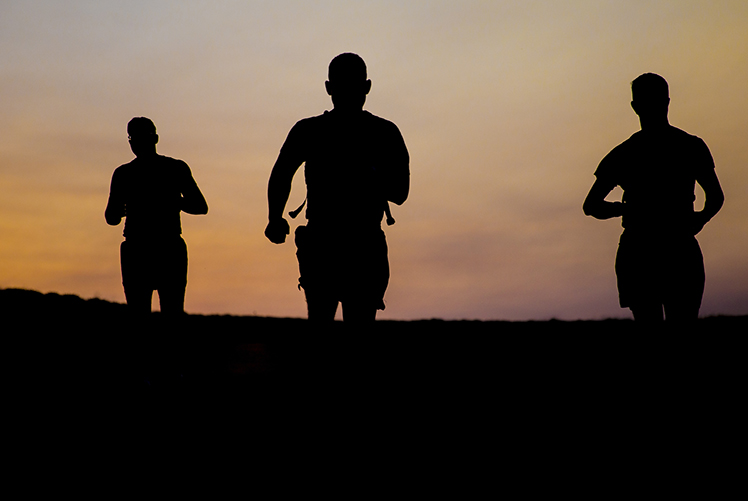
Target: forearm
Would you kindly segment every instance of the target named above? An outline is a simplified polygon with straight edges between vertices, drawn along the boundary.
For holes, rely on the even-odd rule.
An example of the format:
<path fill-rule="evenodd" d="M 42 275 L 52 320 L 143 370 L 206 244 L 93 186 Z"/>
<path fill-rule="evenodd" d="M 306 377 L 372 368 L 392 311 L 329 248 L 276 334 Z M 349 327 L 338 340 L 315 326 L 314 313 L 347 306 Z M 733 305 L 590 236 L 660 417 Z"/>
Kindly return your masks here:
<path fill-rule="evenodd" d="M 698 177 L 697 181 L 704 191 L 705 199 L 704 208 L 700 211 L 696 213 L 702 225 L 705 224 L 715 216 L 723 206 L 725 197 L 715 172 L 712 168 L 706 170 L 706 173 Z"/>
<path fill-rule="evenodd" d="M 283 218 L 284 210 L 290 195 L 292 176 L 283 173 L 278 170 L 274 169 L 271 174 L 268 186 L 268 219 L 271 220 Z"/>
<path fill-rule="evenodd" d="M 715 216 L 719 212 L 722 207 L 724 203 L 724 195 L 721 190 L 719 192 L 714 194 L 711 196 L 706 198 L 704 208 L 699 212 L 700 216 L 705 224 Z"/>
<path fill-rule="evenodd" d="M 264 232 L 266 237 L 272 242 L 276 244 L 281 244 L 285 242 L 287 236 L 290 232 L 289 224 L 283 216 L 284 210 L 290 194 L 293 170 L 290 175 L 276 164 L 271 174 L 268 186 L 268 223 Z"/>
<path fill-rule="evenodd" d="M 621 202 L 609 202 L 604 199 L 616 185 L 612 183 L 607 182 L 597 179 L 591 188 L 583 204 L 583 210 L 585 214 L 603 220 L 622 216 L 624 211 L 624 204 Z"/>
<path fill-rule="evenodd" d="M 121 171 L 118 169 L 113 173 L 107 204 L 105 211 L 105 219 L 108 225 L 117 226 L 126 215 L 126 209 L 125 198 L 122 191 Z"/>
<path fill-rule="evenodd" d="M 608 202 L 603 200 L 594 202 L 586 201 L 583 206 L 583 210 L 586 215 L 603 220 L 623 216 L 624 204 L 620 202 Z"/>
<path fill-rule="evenodd" d="M 181 211 L 194 215 L 202 215 L 207 214 L 208 210 L 207 203 L 202 193 L 198 192 L 188 197 L 184 195 L 181 199 Z"/>

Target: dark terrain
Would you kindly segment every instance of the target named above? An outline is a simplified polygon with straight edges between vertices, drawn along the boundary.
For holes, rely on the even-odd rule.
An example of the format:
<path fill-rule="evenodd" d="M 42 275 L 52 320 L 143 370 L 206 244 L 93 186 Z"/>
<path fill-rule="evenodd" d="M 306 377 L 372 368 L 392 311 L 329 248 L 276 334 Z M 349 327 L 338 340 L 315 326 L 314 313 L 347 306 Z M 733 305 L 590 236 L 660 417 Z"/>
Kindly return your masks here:
<path fill-rule="evenodd" d="M 146 325 L 132 326 L 124 305 L 100 300 L 14 289 L 0 290 L 7 380 L 6 411 L 18 421 L 15 429 L 91 438 L 136 429 L 180 429 L 179 434 L 244 432 L 254 437 L 302 436 L 323 441 L 331 434 L 354 433 L 357 439 L 382 443 L 397 439 L 399 446 L 437 447 L 464 441 L 522 448 L 525 452 L 561 441 L 568 449 L 584 435 L 587 448 L 598 446 L 629 448 L 646 436 L 675 442 L 706 426 L 717 441 L 744 417 L 747 316 L 706 318 L 689 327 L 644 329 L 627 320 L 518 322 L 442 321 L 380 321 L 369 331 L 348 330 L 339 322 L 327 331 L 312 332 L 304 319 L 187 315 L 178 326 L 153 313 Z"/>

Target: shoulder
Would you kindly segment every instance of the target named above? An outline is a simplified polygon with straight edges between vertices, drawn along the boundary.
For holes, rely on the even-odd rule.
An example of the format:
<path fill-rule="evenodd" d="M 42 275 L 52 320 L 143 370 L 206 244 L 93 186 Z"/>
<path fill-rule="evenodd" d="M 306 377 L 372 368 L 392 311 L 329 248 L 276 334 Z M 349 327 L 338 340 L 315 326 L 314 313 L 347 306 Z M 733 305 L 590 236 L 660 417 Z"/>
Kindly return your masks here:
<path fill-rule="evenodd" d="M 701 140 L 696 136 L 691 134 L 677 127 L 671 125 L 669 128 L 670 133 L 674 136 L 686 140 Z"/>
<path fill-rule="evenodd" d="M 364 110 L 364 114 L 365 120 L 369 121 L 371 124 L 384 130 L 395 131 L 399 134 L 399 129 L 395 123 Z"/>
<path fill-rule="evenodd" d="M 189 173 L 190 169 L 186 162 L 182 160 L 166 156 L 160 155 L 157 158 L 157 162 L 161 165 L 169 169 L 179 172 L 184 172 Z"/>
<path fill-rule="evenodd" d="M 310 140 L 320 129 L 324 128 L 327 121 L 327 111 L 324 114 L 302 119 L 296 122 L 289 132 L 285 142 L 285 147 L 299 143 L 304 143 Z"/>
<path fill-rule="evenodd" d="M 704 140 L 697 136 L 689 133 L 680 129 L 676 127 L 671 126 L 670 130 L 673 137 L 681 142 L 688 143 L 692 146 L 698 148 L 708 148 Z"/>
<path fill-rule="evenodd" d="M 303 131 L 315 128 L 326 123 L 328 118 L 329 112 L 325 111 L 323 114 L 315 116 L 304 118 L 296 122 L 296 124 L 292 127 L 291 132 L 295 132 Z"/>
<path fill-rule="evenodd" d="M 687 158 L 689 162 L 698 170 L 709 170 L 715 168 L 713 157 L 705 141 L 701 138 L 695 135 L 690 134 L 676 127 L 671 127 L 671 133 L 674 139 L 673 142 L 674 147 L 681 151 L 683 156 Z"/>
<path fill-rule="evenodd" d="M 623 166 L 627 163 L 627 159 L 638 149 L 638 145 L 641 139 L 641 131 L 638 131 L 630 136 L 630 137 L 612 149 L 600 162 L 594 174 L 597 178 L 604 177 L 617 176 L 617 172 L 619 172 L 619 168 Z"/>
<path fill-rule="evenodd" d="M 671 138 L 671 145 L 675 148 L 680 151 L 682 155 L 686 156 L 697 164 L 701 164 L 713 168 L 713 159 L 710 151 L 704 140 L 697 136 L 688 133 L 678 128 L 671 126 L 670 130 Z"/>
<path fill-rule="evenodd" d="M 603 161 L 614 161 L 625 157 L 638 149 L 639 149 L 643 137 L 640 130 L 638 131 L 630 136 L 630 137 L 612 149 L 603 159 Z"/>
<path fill-rule="evenodd" d="M 129 175 L 132 170 L 134 165 L 137 160 L 137 158 L 129 162 L 121 165 L 114 170 L 112 178 L 115 179 L 120 179 Z"/>
<path fill-rule="evenodd" d="M 367 130 L 374 137 L 385 144 L 398 145 L 405 149 L 405 144 L 404 139 L 399 129 L 396 124 L 388 120 L 372 114 L 367 111 L 364 111 L 365 122 L 368 122 Z"/>
<path fill-rule="evenodd" d="M 175 166 L 182 165 L 186 166 L 188 164 L 182 160 L 162 155 L 158 155 L 157 157 L 158 161 L 167 164 Z"/>

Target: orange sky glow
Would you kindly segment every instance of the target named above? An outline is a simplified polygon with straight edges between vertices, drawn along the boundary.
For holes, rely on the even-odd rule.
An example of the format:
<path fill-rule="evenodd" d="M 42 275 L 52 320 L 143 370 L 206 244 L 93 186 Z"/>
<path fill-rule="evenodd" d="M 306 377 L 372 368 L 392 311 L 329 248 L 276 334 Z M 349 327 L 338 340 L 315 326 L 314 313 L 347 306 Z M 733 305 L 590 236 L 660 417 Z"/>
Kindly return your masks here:
<path fill-rule="evenodd" d="M 187 312 L 304 317 L 306 312 L 292 241 L 278 247 L 265 240 L 267 177 L 287 133 L 296 121 L 332 108 L 324 87 L 328 62 L 340 52 L 356 52 L 366 60 L 373 85 L 365 108 L 398 124 L 411 154 L 411 196 L 402 207 L 392 207 L 397 224 L 387 229 L 392 276 L 380 319 L 591 319 L 631 316 L 619 307 L 613 266 L 621 220 L 599 221 L 583 215 L 581 206 L 602 156 L 640 128 L 630 105 L 630 81 L 643 72 L 661 73 L 671 85 L 670 123 L 704 139 L 712 151 L 727 202 L 699 236 L 708 278 L 701 314 L 748 314 L 748 97 L 748 3 L 741 1 L 638 0 L 629 2 L 555 1 L 250 1 L 64 2 L 11 0 L 0 5 L 0 265 L 0 285 L 123 301 L 118 252 L 123 226 L 108 227 L 103 216 L 113 169 L 132 159 L 125 126 L 133 116 L 150 116 L 160 132 L 159 153 L 187 161 L 208 202 L 208 216 L 181 216 L 190 262 L 186 306 Z M 295 180 L 288 209 L 296 207 L 306 196 L 301 170 Z"/>

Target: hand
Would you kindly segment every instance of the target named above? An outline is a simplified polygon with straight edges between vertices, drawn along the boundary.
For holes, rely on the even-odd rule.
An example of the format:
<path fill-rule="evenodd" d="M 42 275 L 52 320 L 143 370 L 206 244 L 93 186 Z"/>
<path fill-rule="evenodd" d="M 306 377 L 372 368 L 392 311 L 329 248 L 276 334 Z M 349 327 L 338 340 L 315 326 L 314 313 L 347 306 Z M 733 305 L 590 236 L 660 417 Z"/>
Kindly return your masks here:
<path fill-rule="evenodd" d="M 281 244 L 285 242 L 287 236 L 290 232 L 290 228 L 288 222 L 283 218 L 277 218 L 269 221 L 264 233 L 267 238 L 273 243 L 277 244 Z"/>

